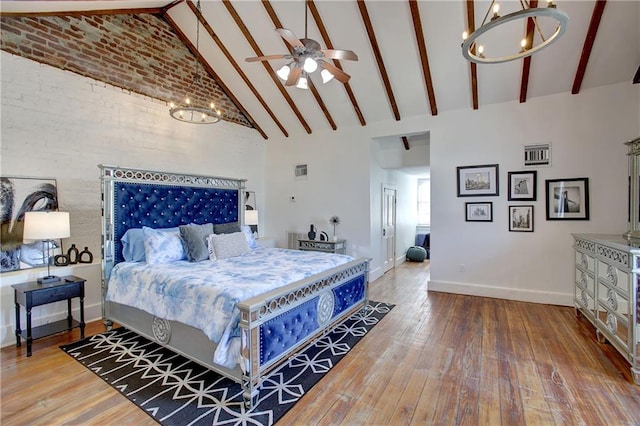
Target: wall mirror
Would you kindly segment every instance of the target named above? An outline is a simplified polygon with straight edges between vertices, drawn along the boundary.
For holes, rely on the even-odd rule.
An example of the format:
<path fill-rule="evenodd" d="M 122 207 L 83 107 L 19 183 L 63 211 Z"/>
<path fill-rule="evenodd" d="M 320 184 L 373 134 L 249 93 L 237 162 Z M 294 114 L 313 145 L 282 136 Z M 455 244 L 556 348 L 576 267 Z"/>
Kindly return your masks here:
<path fill-rule="evenodd" d="M 625 143 L 628 147 L 629 175 L 629 226 L 628 231 L 623 236 L 632 243 L 636 244 L 640 243 L 640 137 Z"/>

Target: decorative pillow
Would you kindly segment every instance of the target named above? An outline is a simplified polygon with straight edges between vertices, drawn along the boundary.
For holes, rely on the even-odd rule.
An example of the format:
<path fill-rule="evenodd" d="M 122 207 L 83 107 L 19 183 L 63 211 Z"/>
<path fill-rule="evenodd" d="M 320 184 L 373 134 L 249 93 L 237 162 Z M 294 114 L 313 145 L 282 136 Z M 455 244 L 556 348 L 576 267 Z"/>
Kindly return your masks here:
<path fill-rule="evenodd" d="M 207 246 L 208 250 L 209 260 L 214 261 L 218 260 L 217 259 L 214 249 L 213 240 L 213 236 L 214 238 L 215 234 L 210 234 L 207 238 Z"/>
<path fill-rule="evenodd" d="M 242 255 L 250 251 L 246 238 L 243 232 L 235 232 L 237 233 L 223 234 L 213 234 L 211 239 L 217 260 L 219 260 Z"/>
<path fill-rule="evenodd" d="M 125 261 L 130 262 L 144 262 L 146 259 L 144 241 L 144 236 L 142 228 L 130 228 L 125 233 L 121 239 L 123 245 L 122 254 Z M 170 228 L 159 228 L 155 231 L 164 232 L 178 232 L 178 227 L 174 227 Z"/>
<path fill-rule="evenodd" d="M 191 223 L 191 224 L 179 226 L 179 230 L 187 257 L 191 262 L 195 262 L 205 260 L 209 257 L 207 246 L 207 236 L 213 233 L 213 224 L 209 223 L 200 225 Z"/>
<path fill-rule="evenodd" d="M 186 258 L 184 249 L 180 235 L 179 230 L 172 232 L 164 232 L 148 227 L 142 227 L 144 238 L 145 254 L 147 264 L 154 264 L 165 263 L 178 260 L 182 260 Z"/>
<path fill-rule="evenodd" d="M 214 233 L 219 234 L 227 234 L 231 233 L 240 232 L 240 227 L 238 223 L 234 222 L 232 223 L 214 224 Z"/>
<path fill-rule="evenodd" d="M 246 238 L 249 248 L 252 249 L 258 248 L 258 244 L 255 240 L 253 232 L 250 227 L 251 226 L 245 225 L 244 225 L 240 227 L 241 230 L 244 234 Z"/>

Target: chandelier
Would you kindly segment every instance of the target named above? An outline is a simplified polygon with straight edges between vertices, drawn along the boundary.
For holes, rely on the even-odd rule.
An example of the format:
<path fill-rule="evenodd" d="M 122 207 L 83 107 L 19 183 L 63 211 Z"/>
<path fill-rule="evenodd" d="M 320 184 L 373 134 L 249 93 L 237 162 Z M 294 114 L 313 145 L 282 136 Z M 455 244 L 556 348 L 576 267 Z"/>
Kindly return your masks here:
<path fill-rule="evenodd" d="M 463 32 L 462 54 L 467 60 L 477 63 L 500 63 L 515 60 L 529 56 L 548 46 L 562 36 L 567 28 L 569 17 L 565 12 L 557 8 L 552 0 L 547 0 L 547 8 L 530 7 L 528 0 L 520 0 L 521 9 L 500 17 L 500 4 L 492 0 L 486 13 L 481 26 L 469 35 L 468 31 Z M 518 44 L 513 44 L 509 52 L 516 52 L 503 54 L 497 53 L 491 55 L 489 47 L 485 47 L 479 40 L 483 36 L 490 38 L 489 31 L 496 39 L 492 41 L 500 42 L 498 38 L 502 38 L 495 29 L 510 22 L 528 18 L 532 20 L 534 28 L 520 40 Z M 552 29 L 546 37 L 543 30 L 548 28 L 551 22 Z M 535 32 L 537 32 L 540 40 L 536 43 Z M 487 19 L 491 11 L 493 15 L 488 23 Z M 541 23 L 538 18 L 543 18 Z"/>
<path fill-rule="evenodd" d="M 196 56 L 194 75 L 191 83 L 187 90 L 182 102 L 176 105 L 173 101 L 170 104 L 170 114 L 173 118 L 183 122 L 198 124 L 212 124 L 218 122 L 221 116 L 221 111 L 215 107 L 214 102 L 210 102 L 208 106 L 198 104 L 194 96 L 198 93 L 205 93 L 205 89 L 202 83 L 202 79 L 199 73 L 199 68 L 200 62 Z M 196 54 L 199 54 L 199 32 L 200 34 L 199 16 L 196 16 L 197 21 L 196 42 Z M 198 15 L 201 14 L 200 0 L 198 0 L 197 5 Z"/>

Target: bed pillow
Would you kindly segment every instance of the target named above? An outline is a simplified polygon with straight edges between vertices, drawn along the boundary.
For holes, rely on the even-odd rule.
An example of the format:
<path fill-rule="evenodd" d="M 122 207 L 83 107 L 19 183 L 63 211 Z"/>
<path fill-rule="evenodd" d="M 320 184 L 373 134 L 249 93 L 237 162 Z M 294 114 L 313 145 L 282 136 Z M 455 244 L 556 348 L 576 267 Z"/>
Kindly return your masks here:
<path fill-rule="evenodd" d="M 181 260 L 186 258 L 182 241 L 178 228 L 173 232 L 166 232 L 147 227 L 143 227 L 145 254 L 147 264 L 158 264 Z"/>
<path fill-rule="evenodd" d="M 218 260 L 215 254 L 215 252 L 213 242 L 213 238 L 215 234 L 210 234 L 207 238 L 207 245 L 209 260 L 214 261 Z"/>
<path fill-rule="evenodd" d="M 240 232 L 240 227 L 238 223 L 236 222 L 231 222 L 233 223 L 214 224 L 214 233 L 219 234 L 227 234 L 231 233 Z"/>
<path fill-rule="evenodd" d="M 254 237 L 253 231 L 251 230 L 250 226 L 246 225 L 244 225 L 240 227 L 241 230 L 244 234 L 246 238 L 249 248 L 252 249 L 258 248 L 258 245 Z"/>
<path fill-rule="evenodd" d="M 213 233 L 213 224 L 209 223 L 200 225 L 191 223 L 191 224 L 179 226 L 179 231 L 183 242 L 186 255 L 189 261 L 196 262 L 208 259 L 209 255 L 207 245 L 207 237 Z"/>
<path fill-rule="evenodd" d="M 128 262 L 144 262 L 146 259 L 144 241 L 144 236 L 142 228 L 131 228 L 126 231 L 121 240 L 123 246 L 122 253 L 124 260 Z M 178 227 L 173 227 L 169 228 L 157 228 L 156 231 L 163 232 L 178 232 Z"/>
<path fill-rule="evenodd" d="M 246 238 L 243 232 L 235 232 L 237 233 L 223 234 L 214 234 L 211 238 L 215 255 L 217 260 L 221 260 L 242 255 L 250 251 Z"/>

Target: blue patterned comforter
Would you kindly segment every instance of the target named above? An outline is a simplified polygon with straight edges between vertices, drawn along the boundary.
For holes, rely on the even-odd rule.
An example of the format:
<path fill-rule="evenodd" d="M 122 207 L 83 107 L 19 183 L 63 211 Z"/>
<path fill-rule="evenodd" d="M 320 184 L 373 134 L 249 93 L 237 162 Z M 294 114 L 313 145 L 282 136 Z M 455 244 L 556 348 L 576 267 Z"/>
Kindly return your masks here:
<path fill-rule="evenodd" d="M 202 330 L 208 338 L 217 343 L 213 362 L 233 369 L 239 360 L 240 348 L 239 315 L 237 303 L 247 299 L 350 261 L 354 258 L 349 256 L 316 252 L 268 248 L 257 248 L 244 255 L 223 260 L 198 262 L 178 261 L 163 264 L 149 265 L 143 262 L 123 262 L 116 265 L 111 272 L 106 299 L 143 310 L 155 316 L 180 322 Z"/>

